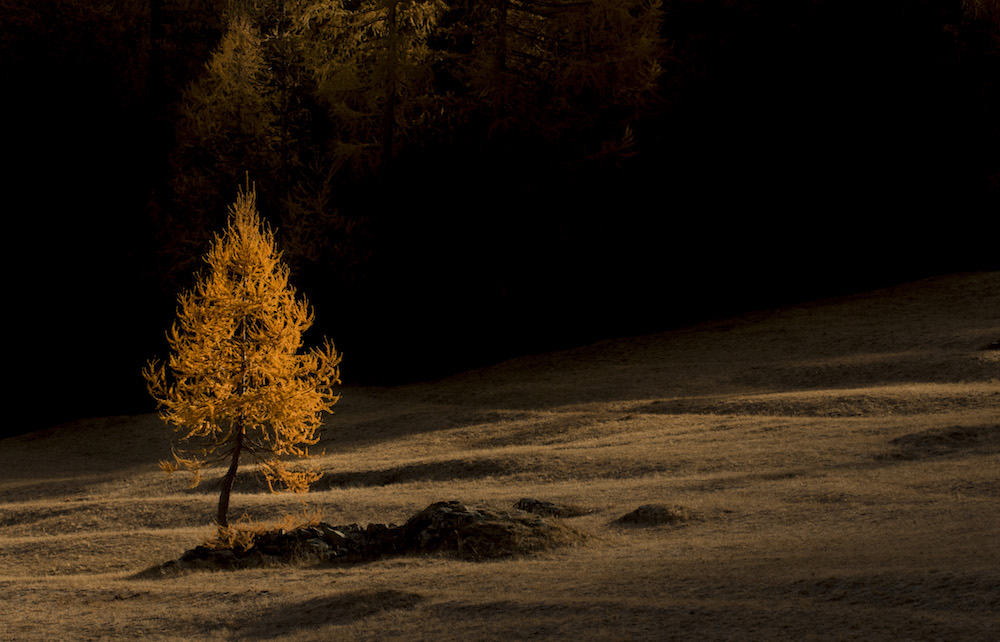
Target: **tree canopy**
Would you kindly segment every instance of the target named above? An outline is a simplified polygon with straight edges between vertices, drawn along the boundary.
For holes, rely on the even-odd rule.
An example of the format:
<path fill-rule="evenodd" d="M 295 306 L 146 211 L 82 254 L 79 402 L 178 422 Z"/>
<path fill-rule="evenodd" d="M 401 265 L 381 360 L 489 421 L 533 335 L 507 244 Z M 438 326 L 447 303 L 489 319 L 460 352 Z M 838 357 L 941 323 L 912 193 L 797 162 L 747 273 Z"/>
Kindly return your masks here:
<path fill-rule="evenodd" d="M 301 353 L 302 335 L 313 323 L 313 311 L 288 282 L 289 272 L 275 246 L 273 234 L 261 221 L 255 205 L 255 191 L 241 192 L 232 208 L 225 234 L 217 235 L 205 259 L 209 268 L 192 289 L 179 296 L 178 318 L 168 335 L 171 353 L 166 363 L 151 361 L 144 371 L 149 390 L 161 409 L 161 417 L 181 435 L 172 460 L 161 464 L 167 472 L 182 468 L 193 472 L 196 485 L 203 466 L 229 464 L 222 481 L 217 521 L 221 528 L 226 526 L 230 492 L 242 457 L 252 459 L 273 491 L 276 484 L 290 491 L 305 492 L 320 475 L 317 471 L 289 469 L 283 457 L 308 457 L 308 447 L 316 443 L 323 413 L 330 412 L 339 397 L 333 390 L 339 382 L 340 356 L 331 342 Z"/>

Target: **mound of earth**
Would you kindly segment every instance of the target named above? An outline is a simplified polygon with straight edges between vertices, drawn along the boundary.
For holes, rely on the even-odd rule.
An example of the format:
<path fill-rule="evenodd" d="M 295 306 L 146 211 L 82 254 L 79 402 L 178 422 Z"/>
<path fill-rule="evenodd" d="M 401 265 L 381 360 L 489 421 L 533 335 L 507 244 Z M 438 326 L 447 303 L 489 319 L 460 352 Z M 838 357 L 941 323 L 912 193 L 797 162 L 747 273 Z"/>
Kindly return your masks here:
<path fill-rule="evenodd" d="M 257 533 L 247 545 L 225 548 L 197 547 L 150 571 L 165 573 L 189 569 L 238 569 L 294 563 L 359 562 L 394 555 L 439 552 L 470 560 L 484 560 L 520 555 L 578 541 L 582 535 L 564 525 L 520 509 L 509 512 L 469 506 L 457 501 L 434 503 L 410 517 L 403 525 L 379 524 L 337 526 L 321 523 L 286 531 L 280 530 Z"/>
<path fill-rule="evenodd" d="M 665 524 L 673 524 L 690 521 L 694 518 L 694 514 L 687 508 L 680 506 L 671 506 L 659 504 L 646 504 L 639 507 L 633 511 L 622 516 L 616 521 L 620 524 L 638 526 L 649 526 Z"/>

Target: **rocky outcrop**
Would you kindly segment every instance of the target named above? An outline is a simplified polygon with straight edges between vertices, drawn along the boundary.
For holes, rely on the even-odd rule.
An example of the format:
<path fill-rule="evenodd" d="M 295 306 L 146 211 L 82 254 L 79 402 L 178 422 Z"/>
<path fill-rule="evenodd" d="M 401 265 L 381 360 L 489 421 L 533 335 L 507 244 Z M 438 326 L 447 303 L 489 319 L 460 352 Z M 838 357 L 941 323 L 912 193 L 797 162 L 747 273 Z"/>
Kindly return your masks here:
<path fill-rule="evenodd" d="M 249 545 L 226 548 L 199 546 L 186 552 L 179 558 L 152 569 L 153 574 L 200 569 L 237 569 L 297 563 L 347 563 L 371 560 L 390 555 L 426 553 L 443 553 L 470 560 L 492 559 L 524 554 L 579 540 L 580 534 L 560 523 L 525 510 L 503 511 L 469 506 L 457 501 L 434 503 L 415 514 L 402 525 L 378 524 L 337 526 L 321 523 L 286 531 L 280 530 L 257 533 Z"/>
<path fill-rule="evenodd" d="M 402 528 L 409 550 L 424 552 L 445 551 L 467 559 L 489 559 L 524 554 L 565 543 L 577 538 L 578 534 L 565 526 L 537 515 L 518 510 L 511 512 L 472 507 L 456 502 L 440 502 L 431 505 L 410 518 Z"/>
<path fill-rule="evenodd" d="M 292 563 L 314 563 L 336 559 L 344 562 L 361 561 L 378 557 L 384 554 L 394 552 L 398 546 L 398 529 L 393 525 L 371 524 L 363 528 L 356 524 L 340 526 L 321 523 L 295 529 L 290 531 L 278 530 L 255 533 L 250 545 L 235 545 L 230 548 L 198 546 L 185 552 L 181 557 L 163 564 L 160 568 L 163 572 L 185 569 L 234 569 L 273 566 Z"/>

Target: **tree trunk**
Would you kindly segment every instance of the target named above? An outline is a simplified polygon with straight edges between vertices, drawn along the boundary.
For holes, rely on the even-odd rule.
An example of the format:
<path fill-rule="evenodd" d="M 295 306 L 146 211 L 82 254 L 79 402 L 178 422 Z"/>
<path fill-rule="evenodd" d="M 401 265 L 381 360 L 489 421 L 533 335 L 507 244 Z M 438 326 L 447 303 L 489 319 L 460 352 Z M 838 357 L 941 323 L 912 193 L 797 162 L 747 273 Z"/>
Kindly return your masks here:
<path fill-rule="evenodd" d="M 230 466 L 226 474 L 221 481 L 221 489 L 216 521 L 220 529 L 228 526 L 227 516 L 231 491 L 237 472 L 239 464 L 239 460 L 243 447 L 246 425 L 245 407 L 240 413 L 238 423 L 235 427 L 234 441 Z M 241 374 L 237 394 L 241 398 L 246 394 L 248 379 L 247 328 L 248 319 L 245 315 L 240 323 L 241 329 Z"/>
<path fill-rule="evenodd" d="M 153 162 L 152 181 L 153 198 L 166 199 L 168 192 L 169 157 L 172 133 L 168 111 L 169 103 L 166 74 L 165 47 L 166 29 L 163 8 L 163 0 L 151 0 L 149 6 L 148 82 L 147 96 L 151 117 L 151 133 L 147 147 L 150 151 L 147 157 Z"/>
<path fill-rule="evenodd" d="M 493 101 L 494 119 L 498 120 L 503 111 L 506 98 L 506 92 L 505 88 L 507 69 L 507 34 L 508 12 L 508 0 L 499 0 L 498 4 L 499 14 L 497 20 L 495 37 L 496 41 L 496 47 L 494 51 L 494 71 L 495 75 L 493 93 Z"/>
<path fill-rule="evenodd" d="M 392 161 L 395 127 L 395 115 L 398 98 L 398 73 L 399 61 L 397 23 L 397 10 L 398 0 L 389 0 L 386 22 L 388 37 L 388 69 L 385 100 L 382 117 L 382 161 L 383 169 L 388 173 Z"/>
<path fill-rule="evenodd" d="M 230 466 L 226 474 L 221 481 L 221 488 L 216 521 L 220 528 L 228 527 L 227 516 L 231 491 L 236 475 L 238 468 L 240 455 L 243 447 L 244 429 L 241 423 L 235 435 L 235 441 L 232 453 L 232 458 Z"/>

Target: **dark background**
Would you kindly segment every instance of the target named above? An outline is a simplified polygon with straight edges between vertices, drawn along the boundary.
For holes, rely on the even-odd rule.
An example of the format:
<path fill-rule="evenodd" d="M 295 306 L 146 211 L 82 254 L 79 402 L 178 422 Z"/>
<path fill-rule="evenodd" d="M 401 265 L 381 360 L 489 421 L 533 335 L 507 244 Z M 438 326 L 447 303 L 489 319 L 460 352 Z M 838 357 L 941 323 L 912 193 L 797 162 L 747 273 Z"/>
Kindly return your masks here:
<path fill-rule="evenodd" d="M 433 378 L 526 353 L 560 348 L 613 336 L 662 330 L 714 316 L 856 291 L 944 272 L 1000 269 L 996 247 L 1000 206 L 998 78 L 1000 55 L 996 25 L 963 22 L 960 1 L 733 2 L 686 0 L 666 3 L 663 36 L 673 45 L 662 85 L 662 103 L 640 123 L 639 155 L 619 167 L 554 171 L 512 151 L 503 157 L 466 159 L 457 151 L 430 164 L 427 158 L 402 159 L 392 186 L 373 181 L 355 194 L 378 195 L 377 242 L 363 278 L 338 281 L 304 271 L 292 279 L 316 306 L 315 338 L 326 334 L 344 351 L 343 378 L 347 384 L 389 384 Z M 16 434 L 75 418 L 153 411 L 139 372 L 147 358 L 166 355 L 163 334 L 173 318 L 176 292 L 163 289 L 151 216 L 163 170 L 163 97 L 133 80 L 144 59 L 130 37 L 141 24 L 109 34 L 69 3 L 0 1 L 4 213 L 8 369 L 4 434 Z M 196 75 L 220 35 L 209 19 L 180 35 L 167 89 L 176 92 Z M 503 190 L 480 179 L 484 173 L 503 176 Z"/>

